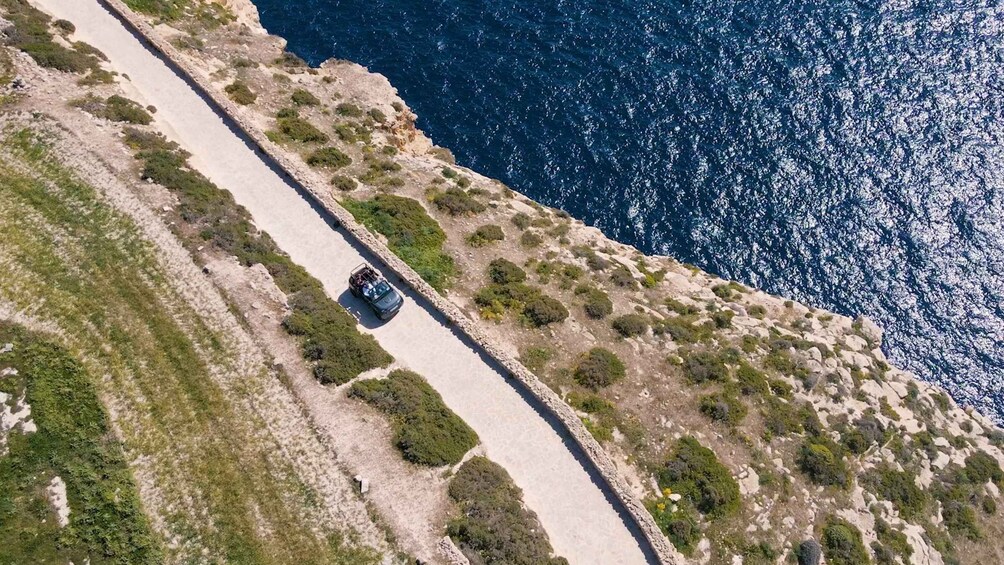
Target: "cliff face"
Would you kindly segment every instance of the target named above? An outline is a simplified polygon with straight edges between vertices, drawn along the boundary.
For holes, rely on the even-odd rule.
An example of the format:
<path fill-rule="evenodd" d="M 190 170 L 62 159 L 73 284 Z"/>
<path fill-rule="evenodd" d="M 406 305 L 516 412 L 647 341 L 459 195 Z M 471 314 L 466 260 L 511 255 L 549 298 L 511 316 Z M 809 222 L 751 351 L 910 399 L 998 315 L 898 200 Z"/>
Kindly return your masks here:
<path fill-rule="evenodd" d="M 877 562 L 1004 562 L 1001 538 L 1004 528 L 997 514 L 1004 434 L 982 415 L 956 406 L 945 393 L 892 366 L 881 352 L 881 330 L 866 319 L 850 319 L 727 282 L 667 257 L 646 256 L 559 212 L 534 202 L 494 180 L 458 166 L 415 127 L 415 117 L 386 78 L 353 63 L 331 59 L 315 70 L 284 52 L 285 40 L 266 34 L 250 0 L 228 0 L 217 18 L 149 16 L 158 34 L 179 49 L 181 59 L 211 87 L 243 104 L 232 110 L 241 121 L 269 137 L 300 179 L 315 186 L 331 186 L 329 197 L 340 201 L 448 298 L 503 355 L 516 356 L 568 404 L 602 446 L 632 496 L 645 502 L 655 521 L 680 550 L 698 562 L 775 562 L 810 538 L 821 540 L 829 562 L 859 562 L 856 554 L 840 555 L 840 547 L 861 545 Z M 386 220 L 412 204 L 421 210 L 408 226 Z M 316 157 L 321 147 L 334 147 L 346 158 L 327 162 Z M 243 84 L 254 96 L 238 101 L 234 84 Z M 690 435 L 714 455 L 691 447 Z M 303 135 L 306 123 L 324 136 Z M 420 222 L 427 214 L 443 232 Z"/>

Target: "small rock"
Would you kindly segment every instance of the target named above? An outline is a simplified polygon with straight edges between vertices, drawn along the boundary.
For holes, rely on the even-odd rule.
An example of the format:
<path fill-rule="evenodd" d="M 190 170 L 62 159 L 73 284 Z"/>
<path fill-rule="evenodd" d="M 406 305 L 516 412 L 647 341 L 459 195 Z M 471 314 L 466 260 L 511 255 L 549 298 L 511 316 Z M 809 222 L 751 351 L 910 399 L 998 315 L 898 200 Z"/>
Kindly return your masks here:
<path fill-rule="evenodd" d="M 13 350 L 13 344 L 11 343 L 5 343 L 0 350 L 0 354 L 7 353 Z"/>
<path fill-rule="evenodd" d="M 356 475 L 354 478 L 359 487 L 360 493 L 365 494 L 369 491 L 369 480 L 361 475 Z"/>
<path fill-rule="evenodd" d="M 678 502 L 682 499 L 682 495 L 678 493 L 671 493 L 668 498 L 672 501 L 674 502 Z"/>

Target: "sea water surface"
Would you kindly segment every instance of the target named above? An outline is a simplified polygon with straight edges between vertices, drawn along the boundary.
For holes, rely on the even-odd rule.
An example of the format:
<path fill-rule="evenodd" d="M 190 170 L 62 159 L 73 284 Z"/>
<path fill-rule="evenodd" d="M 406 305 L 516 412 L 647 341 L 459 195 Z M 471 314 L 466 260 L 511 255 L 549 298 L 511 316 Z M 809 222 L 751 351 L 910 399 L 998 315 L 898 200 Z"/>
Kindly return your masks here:
<path fill-rule="evenodd" d="M 620 241 L 695 264 L 722 276 L 847 315 L 866 313 L 886 329 L 885 350 L 895 363 L 947 388 L 957 400 L 1004 420 L 1004 7 L 998 1 L 698 0 L 431 0 L 256 0 L 266 29 L 288 39 L 290 49 L 315 64 L 333 56 L 355 61 L 387 76 L 419 116 L 419 124 L 438 144 L 451 148 L 460 163 L 497 178 L 543 203 L 565 209 Z"/>

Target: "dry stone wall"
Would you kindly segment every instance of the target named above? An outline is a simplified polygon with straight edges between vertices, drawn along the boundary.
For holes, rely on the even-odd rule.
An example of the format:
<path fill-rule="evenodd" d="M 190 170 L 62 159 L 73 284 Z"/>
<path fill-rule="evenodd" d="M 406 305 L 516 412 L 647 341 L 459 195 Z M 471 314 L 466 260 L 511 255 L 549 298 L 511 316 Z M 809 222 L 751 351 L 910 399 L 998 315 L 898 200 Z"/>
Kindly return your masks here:
<path fill-rule="evenodd" d="M 634 497 L 609 455 L 592 436 L 575 413 L 562 399 L 516 359 L 495 345 L 481 329 L 478 323 L 437 292 L 373 234 L 355 220 L 353 216 L 334 199 L 328 186 L 318 186 L 301 162 L 289 156 L 284 149 L 270 141 L 260 129 L 242 117 L 234 103 L 205 80 L 185 62 L 185 58 L 142 17 L 131 10 L 120 0 L 99 0 L 165 58 L 209 99 L 282 170 L 303 187 L 313 200 L 341 223 L 345 231 L 444 316 L 460 332 L 465 335 L 514 377 L 552 415 L 557 418 L 603 479 L 620 504 L 643 534 L 660 563 L 665 565 L 683 563 L 683 559 L 663 534 L 639 499 Z"/>

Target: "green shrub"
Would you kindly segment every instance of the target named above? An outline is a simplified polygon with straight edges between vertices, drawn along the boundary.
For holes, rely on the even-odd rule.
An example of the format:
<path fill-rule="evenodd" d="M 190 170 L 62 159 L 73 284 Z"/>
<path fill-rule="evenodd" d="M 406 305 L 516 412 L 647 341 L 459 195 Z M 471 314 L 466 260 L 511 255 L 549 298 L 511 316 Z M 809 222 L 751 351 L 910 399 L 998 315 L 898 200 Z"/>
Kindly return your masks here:
<path fill-rule="evenodd" d="M 520 362 L 533 372 L 542 371 L 554 356 L 554 352 L 550 349 L 546 347 L 535 347 L 524 350 L 520 357 Z"/>
<path fill-rule="evenodd" d="M 226 86 L 224 90 L 232 101 L 242 105 L 248 105 L 253 104 L 256 100 L 256 94 L 252 92 L 248 85 L 242 81 L 237 80 Z"/>
<path fill-rule="evenodd" d="M 858 454 L 862 454 L 873 445 L 882 442 L 885 434 L 885 430 L 881 423 L 873 417 L 868 416 L 855 420 L 853 426 L 844 431 L 841 435 L 841 442 L 853 453 Z"/>
<path fill-rule="evenodd" d="M 615 285 L 623 288 L 636 289 L 637 287 L 637 282 L 628 267 L 618 264 L 612 272 L 611 271 L 610 279 Z"/>
<path fill-rule="evenodd" d="M 681 316 L 679 317 L 671 318 L 660 320 L 653 325 L 653 331 L 655 335 L 668 335 L 675 341 L 681 343 L 695 343 L 708 340 L 713 336 L 712 323 L 708 323 L 701 325 L 694 324 L 694 318 L 690 316 Z"/>
<path fill-rule="evenodd" d="M 975 484 L 983 484 L 991 481 L 996 484 L 1000 484 L 1004 478 L 1004 473 L 996 459 L 981 450 L 965 458 L 965 474 L 969 481 Z"/>
<path fill-rule="evenodd" d="M 696 512 L 691 505 L 682 501 L 676 505 L 676 511 L 672 511 L 672 503 L 665 499 L 647 501 L 646 506 L 656 523 L 671 542 L 683 555 L 688 557 L 692 556 L 701 538 L 701 533 Z"/>
<path fill-rule="evenodd" d="M 523 232 L 520 239 L 520 243 L 523 247 L 530 248 L 534 248 L 540 246 L 543 242 L 543 238 L 538 234 L 531 230 Z"/>
<path fill-rule="evenodd" d="M 32 6 L 26 0 L 3 0 L 2 6 L 6 11 L 6 17 L 13 25 L 6 31 L 4 43 L 28 54 L 39 66 L 72 73 L 82 73 L 98 67 L 98 59 L 86 50 L 68 48 L 54 41 L 49 29 L 50 17 Z"/>
<path fill-rule="evenodd" d="M 315 142 L 324 143 L 329 140 L 328 135 L 322 132 L 310 123 L 298 117 L 284 117 L 278 119 L 278 123 L 279 131 L 291 140 L 302 142 Z"/>
<path fill-rule="evenodd" d="M 582 386 L 594 390 L 608 386 L 624 378 L 626 374 L 625 367 L 619 358 L 612 352 L 606 349 L 597 347 L 590 350 L 580 359 L 574 371 L 574 378 Z"/>
<path fill-rule="evenodd" d="M 526 272 L 520 267 L 514 263 L 503 258 L 498 258 L 491 261 L 488 268 L 488 276 L 492 282 L 501 285 L 505 285 L 513 283 L 520 283 L 525 281 L 527 277 Z"/>
<path fill-rule="evenodd" d="M 340 103 L 335 108 L 337 115 L 357 118 L 363 116 L 363 110 L 356 105 L 351 103 Z"/>
<path fill-rule="evenodd" d="M 879 542 L 887 552 L 900 555 L 903 559 L 903 563 L 909 563 L 911 555 L 913 554 L 913 549 L 905 534 L 895 529 L 882 518 L 876 517 L 875 530 Z M 891 564 L 894 561 L 886 561 Z M 877 556 L 877 561 L 881 562 Z"/>
<path fill-rule="evenodd" d="M 470 427 L 444 404 L 439 394 L 418 374 L 404 370 L 395 370 L 385 379 L 360 380 L 352 385 L 349 395 L 363 400 L 391 416 L 394 423 L 395 444 L 407 460 L 414 463 L 434 467 L 459 463 L 467 452 L 478 444 L 478 437 Z"/>
<path fill-rule="evenodd" d="M 523 212 L 519 212 L 512 216 L 511 221 L 515 226 L 521 230 L 524 230 L 530 227 L 532 219 L 529 215 Z"/>
<path fill-rule="evenodd" d="M 467 243 L 473 247 L 482 247 L 489 244 L 505 240 L 503 229 L 499 226 L 494 224 L 489 224 L 480 227 L 467 238 Z"/>
<path fill-rule="evenodd" d="M 766 375 L 744 361 L 739 366 L 736 372 L 736 378 L 738 382 L 740 392 L 745 396 L 756 395 L 768 396 L 770 392 L 770 387 Z"/>
<path fill-rule="evenodd" d="M 300 88 L 296 88 L 291 95 L 291 101 L 298 106 L 315 106 L 319 105 L 321 101 L 317 97 L 307 90 Z"/>
<path fill-rule="evenodd" d="M 460 188 L 450 188 L 443 192 L 436 194 L 432 200 L 433 204 L 439 209 L 453 216 L 477 214 L 485 210 L 485 206 Z"/>
<path fill-rule="evenodd" d="M 729 310 L 719 310 L 711 313 L 711 318 L 716 327 L 720 329 L 728 328 L 732 326 L 732 320 L 735 315 L 733 311 Z"/>
<path fill-rule="evenodd" d="M 868 553 L 863 543 L 861 533 L 855 526 L 844 520 L 834 517 L 829 517 L 824 527 L 822 538 L 822 548 L 828 565 L 862 565 L 870 563 Z"/>
<path fill-rule="evenodd" d="M 915 484 L 914 477 L 912 473 L 898 471 L 886 466 L 873 470 L 866 478 L 864 482 L 869 485 L 878 497 L 890 501 L 903 519 L 909 521 L 915 521 L 923 516 L 928 500 L 927 494 Z"/>
<path fill-rule="evenodd" d="M 700 310 L 695 306 L 685 304 L 671 297 L 665 299 L 664 302 L 671 310 L 681 316 L 687 316 L 699 314 Z"/>
<path fill-rule="evenodd" d="M 741 502 L 738 484 L 726 467 L 719 462 L 713 451 L 703 446 L 694 437 L 686 436 L 680 439 L 667 462 L 657 475 L 660 488 L 669 488 L 672 492 L 677 493 L 696 507 L 702 513 L 712 518 L 722 518 L 733 514 L 739 510 Z"/>
<path fill-rule="evenodd" d="M 306 161 L 310 166 L 337 169 L 350 165 L 352 161 L 350 157 L 334 147 L 323 147 L 312 152 L 307 156 Z"/>
<path fill-rule="evenodd" d="M 340 191 L 345 192 L 349 192 L 356 189 L 358 185 L 357 181 L 350 177 L 342 175 L 334 175 L 331 180 L 331 184 Z"/>
<path fill-rule="evenodd" d="M 734 426 L 741 422 L 746 415 L 747 411 L 745 404 L 733 395 L 722 393 L 715 393 L 701 397 L 700 402 L 700 409 L 701 413 L 713 420 L 730 426 Z"/>
<path fill-rule="evenodd" d="M 725 358 L 720 354 L 713 352 L 704 350 L 691 353 L 685 357 L 683 366 L 685 374 L 692 383 L 698 384 L 710 381 L 719 382 L 725 382 L 729 376 L 729 372 L 725 362 Z"/>
<path fill-rule="evenodd" d="M 761 305 L 751 305 L 746 309 L 749 316 L 759 319 L 763 319 L 766 314 L 766 308 Z"/>
<path fill-rule="evenodd" d="M 587 315 L 594 319 L 601 319 L 609 315 L 613 312 L 613 304 L 606 292 L 600 289 L 593 287 L 588 287 L 583 294 L 585 299 L 584 309 Z"/>
<path fill-rule="evenodd" d="M 447 237 L 436 221 L 430 217 L 420 203 L 413 199 L 392 195 L 377 195 L 372 200 L 362 201 L 346 199 L 342 203 L 354 216 L 362 224 L 386 237 L 391 250 L 410 266 L 425 280 L 438 291 L 447 289 L 456 275 L 456 268 L 453 259 L 442 250 Z"/>
<path fill-rule="evenodd" d="M 728 284 L 717 284 L 712 287 L 713 293 L 718 297 L 724 300 L 728 300 L 732 298 L 734 291 L 732 286 Z"/>
<path fill-rule="evenodd" d="M 294 107 L 285 107 L 280 109 L 277 113 L 276 117 L 280 119 L 285 118 L 298 118 L 300 114 L 298 109 Z"/>
<path fill-rule="evenodd" d="M 141 106 L 137 103 L 127 98 L 117 95 L 112 95 L 105 100 L 106 106 L 104 113 L 104 117 L 112 121 L 133 124 L 147 125 L 152 122 L 152 116 Z"/>
<path fill-rule="evenodd" d="M 449 487 L 449 495 L 457 504 L 459 516 L 449 521 L 447 532 L 472 562 L 487 565 L 568 565 L 565 559 L 552 556 L 553 552 L 544 530 L 534 514 L 522 506 L 522 493 L 502 467 L 479 455 L 465 462 L 451 481 Z"/>
<path fill-rule="evenodd" d="M 826 486 L 846 486 L 849 479 L 848 472 L 843 457 L 843 450 L 828 438 L 815 437 L 804 440 L 799 452 L 797 460 L 800 470 L 806 474 L 813 483 Z"/>
<path fill-rule="evenodd" d="M 648 318 L 640 314 L 628 314 L 617 317 L 611 323 L 612 328 L 616 331 L 623 337 L 628 338 L 644 334 L 648 330 L 649 324 Z"/>
<path fill-rule="evenodd" d="M 808 539 L 801 542 L 798 547 L 796 554 L 798 565 L 818 565 L 822 556 L 822 548 L 816 540 L 812 539 Z"/>
<path fill-rule="evenodd" d="M 561 302 L 551 297 L 544 295 L 540 295 L 526 302 L 523 311 L 523 316 L 529 323 L 535 327 L 541 327 L 564 321 L 568 317 L 569 312 Z"/>
<path fill-rule="evenodd" d="M 300 57 L 293 53 L 286 51 L 284 51 L 279 57 L 273 60 L 273 64 L 276 65 L 289 68 L 302 68 L 307 66 L 307 63 Z"/>
<path fill-rule="evenodd" d="M 801 421 L 801 415 L 792 404 L 773 398 L 769 398 L 766 406 L 762 412 L 765 430 L 769 433 L 770 437 L 781 437 L 791 433 L 799 433 L 803 431 L 803 427 Z"/>
<path fill-rule="evenodd" d="M 67 20 L 63 19 L 58 19 L 52 22 L 53 27 L 57 29 L 61 34 L 73 34 L 76 30 L 75 25 L 71 22 Z"/>
<path fill-rule="evenodd" d="M 367 111 L 367 115 L 375 121 L 379 123 L 384 123 L 386 120 L 386 115 L 380 110 L 376 108 L 373 108 Z"/>

